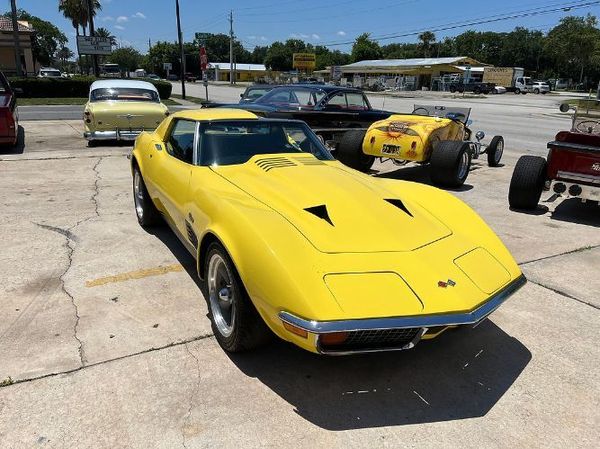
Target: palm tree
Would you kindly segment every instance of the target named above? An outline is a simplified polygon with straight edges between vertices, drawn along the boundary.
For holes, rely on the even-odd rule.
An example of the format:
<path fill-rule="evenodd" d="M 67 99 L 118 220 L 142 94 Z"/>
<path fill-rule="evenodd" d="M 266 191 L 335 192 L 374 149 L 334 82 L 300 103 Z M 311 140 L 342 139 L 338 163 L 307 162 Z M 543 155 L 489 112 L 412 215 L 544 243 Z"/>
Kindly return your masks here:
<path fill-rule="evenodd" d="M 102 10 L 102 7 L 99 0 L 92 0 L 92 8 L 91 15 L 88 9 L 88 4 L 87 0 L 59 0 L 58 10 L 68 19 L 70 19 L 73 26 L 76 30 L 76 34 L 79 35 L 79 27 L 81 26 L 83 31 L 83 35 L 86 35 L 86 30 L 89 24 L 90 16 L 95 18 L 97 11 Z"/>
<path fill-rule="evenodd" d="M 110 42 L 112 46 L 116 46 L 117 44 L 117 40 L 115 36 L 107 29 L 103 27 L 102 27 L 95 29 L 95 36 L 100 37 L 106 38 L 110 39 Z"/>
<path fill-rule="evenodd" d="M 64 71 L 66 64 L 67 60 L 68 60 L 74 56 L 74 54 L 68 47 L 64 46 L 62 48 L 57 51 L 56 55 L 61 62 L 61 64 Z"/>
<path fill-rule="evenodd" d="M 418 38 L 421 42 L 420 46 L 421 45 L 423 49 L 425 57 L 429 57 L 429 52 L 431 48 L 431 44 L 435 42 L 436 41 L 436 37 L 434 33 L 430 31 L 426 31 L 418 35 Z"/>

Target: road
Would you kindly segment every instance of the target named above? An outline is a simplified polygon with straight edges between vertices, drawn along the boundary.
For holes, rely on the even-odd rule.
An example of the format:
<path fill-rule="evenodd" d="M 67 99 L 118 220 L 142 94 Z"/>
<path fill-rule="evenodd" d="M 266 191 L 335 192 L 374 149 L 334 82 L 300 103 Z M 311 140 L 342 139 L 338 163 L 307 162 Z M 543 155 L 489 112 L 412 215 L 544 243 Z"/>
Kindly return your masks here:
<path fill-rule="evenodd" d="M 501 106 L 474 101 L 474 119 L 490 132 L 499 128 L 510 142 L 505 167 L 491 168 L 477 160 L 464 188 L 453 193 L 474 208 L 504 240 L 530 282 L 478 328 L 449 332 L 410 351 L 339 358 L 316 357 L 279 341 L 253 353 L 228 355 L 216 343 L 206 316 L 207 308 L 194 274 L 193 261 L 169 230 L 161 227 L 148 233 L 139 227 L 134 215 L 127 145 L 86 148 L 80 120 L 22 121 L 26 136 L 24 148 L 0 154 L 0 223 L 5 237 L 0 255 L 0 299 L 0 448 L 254 448 L 295 448 L 304 442 L 315 448 L 411 447 L 515 448 L 595 448 L 600 438 L 600 299 L 600 216 L 597 205 L 574 201 L 550 201 L 546 193 L 539 209 L 529 214 L 509 211 L 506 196 L 515 159 L 521 152 L 545 152 L 545 143 L 566 120 L 553 112 L 552 99 L 506 98 Z M 376 164 L 377 176 L 428 182 L 427 168 Z M 412 99 L 386 100 L 386 105 L 409 106 Z M 368 205 L 355 205 L 358 213 L 369 213 Z"/>

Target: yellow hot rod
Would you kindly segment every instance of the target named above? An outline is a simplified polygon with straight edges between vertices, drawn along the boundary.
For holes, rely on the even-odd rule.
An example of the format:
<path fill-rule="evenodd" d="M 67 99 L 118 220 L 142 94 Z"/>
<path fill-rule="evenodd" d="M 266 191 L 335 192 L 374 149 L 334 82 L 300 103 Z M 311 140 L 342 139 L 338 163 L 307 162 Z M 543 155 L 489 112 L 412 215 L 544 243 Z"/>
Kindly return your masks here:
<path fill-rule="evenodd" d="M 434 184 L 446 187 L 459 187 L 464 183 L 468 175 L 472 159 L 477 159 L 481 154 L 486 153 L 489 166 L 498 166 L 503 153 L 504 141 L 503 136 L 495 136 L 487 146 L 481 142 L 486 135 L 481 131 L 476 134 L 476 141 L 470 141 L 472 132 L 468 127 L 470 108 L 453 108 L 442 106 L 415 105 L 412 114 L 395 114 L 383 120 L 375 122 L 366 130 L 350 130 L 343 136 L 337 150 L 337 158 L 346 165 L 364 172 L 370 169 L 376 158 L 392 160 L 396 165 L 403 165 L 409 162 L 429 163 L 431 168 L 431 179 Z"/>
<path fill-rule="evenodd" d="M 526 282 L 519 268 L 501 241 L 476 213 L 453 195 L 423 184 L 376 178 L 358 172 L 336 161 L 315 134 L 303 121 L 259 118 L 249 111 L 229 109 L 205 109 L 178 112 L 165 119 L 154 133 L 143 132 L 136 141 L 131 157 L 135 213 L 143 228 L 166 221 L 195 258 L 216 339 L 227 352 L 250 349 L 264 342 L 272 333 L 307 350 L 324 354 L 333 354 L 410 349 L 421 340 L 434 338 L 450 327 L 477 325 Z"/>

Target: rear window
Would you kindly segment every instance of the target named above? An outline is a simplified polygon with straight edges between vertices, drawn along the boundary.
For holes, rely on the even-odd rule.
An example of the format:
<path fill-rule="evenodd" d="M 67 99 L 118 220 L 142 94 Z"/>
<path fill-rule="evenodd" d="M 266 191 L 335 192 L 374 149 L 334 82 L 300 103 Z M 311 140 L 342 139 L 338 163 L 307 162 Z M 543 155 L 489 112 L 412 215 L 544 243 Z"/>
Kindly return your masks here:
<path fill-rule="evenodd" d="M 97 101 L 119 100 L 120 101 L 135 101 L 160 102 L 159 97 L 156 91 L 140 88 L 101 88 L 99 89 L 94 89 L 91 93 L 90 99 L 92 102 Z"/>

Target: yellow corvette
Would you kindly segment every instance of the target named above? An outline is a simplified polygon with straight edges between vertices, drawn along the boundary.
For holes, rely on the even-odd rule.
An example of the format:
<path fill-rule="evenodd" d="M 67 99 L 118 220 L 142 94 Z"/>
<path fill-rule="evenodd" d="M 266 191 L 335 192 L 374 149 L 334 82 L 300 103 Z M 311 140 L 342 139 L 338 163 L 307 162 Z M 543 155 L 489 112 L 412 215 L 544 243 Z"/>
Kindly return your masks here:
<path fill-rule="evenodd" d="M 91 84 L 89 100 L 84 109 L 84 136 L 92 146 L 96 141 L 109 140 L 126 140 L 133 141 L 143 130 L 154 130 L 169 113 L 168 109 L 160 100 L 158 92 L 154 85 L 148 82 L 132 80 L 109 79 L 97 81 Z"/>
<path fill-rule="evenodd" d="M 458 187 L 464 184 L 469 172 L 471 160 L 479 158 L 480 154 L 487 153 L 488 166 L 499 166 L 505 144 L 502 136 L 494 136 L 489 145 L 484 145 L 481 141 L 486 135 L 481 131 L 476 134 L 476 141 L 470 141 L 471 131 L 468 127 L 470 108 L 452 108 L 440 106 L 415 105 L 412 114 L 396 114 L 372 124 L 367 130 L 350 130 L 343 136 L 338 148 L 338 158 L 347 165 L 361 171 L 368 171 L 376 158 L 390 159 L 399 166 L 410 162 L 429 163 L 431 167 L 431 178 L 434 184 L 447 187 Z"/>
<path fill-rule="evenodd" d="M 226 351 L 239 351 L 252 348 L 264 342 L 272 333 L 307 350 L 325 354 L 342 354 L 412 348 L 418 341 L 435 337 L 449 327 L 472 325 L 481 322 L 526 281 L 506 247 L 476 213 L 452 195 L 427 185 L 369 177 L 334 160 L 315 134 L 303 122 L 260 118 L 248 111 L 229 109 L 207 109 L 177 113 L 165 119 L 154 133 L 143 132 L 137 139 L 131 156 L 135 212 L 142 227 L 155 225 L 162 216 L 197 260 L 197 270 L 205 292 L 215 337 Z"/>

